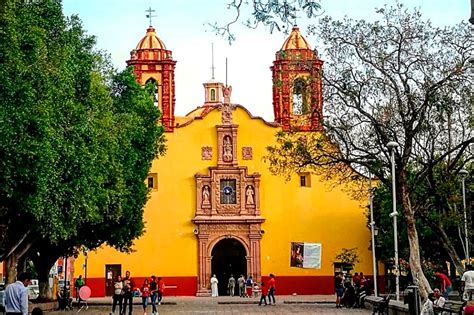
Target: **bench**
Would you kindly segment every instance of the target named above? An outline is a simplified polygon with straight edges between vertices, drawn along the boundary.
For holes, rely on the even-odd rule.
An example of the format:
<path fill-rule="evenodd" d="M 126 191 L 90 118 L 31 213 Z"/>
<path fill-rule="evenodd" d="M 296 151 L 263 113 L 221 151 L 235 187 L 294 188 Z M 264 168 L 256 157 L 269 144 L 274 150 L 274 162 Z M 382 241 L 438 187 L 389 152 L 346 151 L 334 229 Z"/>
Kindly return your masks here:
<path fill-rule="evenodd" d="M 386 295 L 386 296 L 382 298 L 378 298 L 373 305 L 373 314 L 382 314 L 389 314 L 389 309 L 390 295 Z"/>
<path fill-rule="evenodd" d="M 443 307 L 434 306 L 434 313 L 437 314 L 443 314 L 443 312 L 445 312 L 451 314 L 461 314 L 463 306 L 463 303 L 459 301 L 447 301 Z"/>
<path fill-rule="evenodd" d="M 177 292 L 178 286 L 176 285 L 164 285 L 165 293 L 167 290 L 168 289 L 173 289 L 174 291 L 174 296 L 178 295 L 177 294 Z"/>

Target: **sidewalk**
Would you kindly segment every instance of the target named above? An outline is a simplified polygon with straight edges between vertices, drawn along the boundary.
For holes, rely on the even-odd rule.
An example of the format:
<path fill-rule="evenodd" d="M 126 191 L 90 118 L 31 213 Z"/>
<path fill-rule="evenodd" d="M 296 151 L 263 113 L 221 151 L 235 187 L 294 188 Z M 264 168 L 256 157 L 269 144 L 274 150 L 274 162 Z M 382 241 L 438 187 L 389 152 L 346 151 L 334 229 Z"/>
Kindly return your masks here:
<path fill-rule="evenodd" d="M 236 296 L 232 297 L 228 296 L 210 297 L 180 296 L 164 296 L 162 305 L 176 305 L 187 304 L 206 305 L 229 304 L 256 304 L 259 302 L 259 298 L 241 298 Z M 335 302 L 335 295 L 277 295 L 276 298 L 278 304 L 330 304 Z M 112 305 L 112 297 L 104 297 L 102 298 L 91 298 L 87 301 L 89 306 L 96 305 Z M 138 297 L 134 297 L 134 305 L 141 305 L 142 300 Z"/>

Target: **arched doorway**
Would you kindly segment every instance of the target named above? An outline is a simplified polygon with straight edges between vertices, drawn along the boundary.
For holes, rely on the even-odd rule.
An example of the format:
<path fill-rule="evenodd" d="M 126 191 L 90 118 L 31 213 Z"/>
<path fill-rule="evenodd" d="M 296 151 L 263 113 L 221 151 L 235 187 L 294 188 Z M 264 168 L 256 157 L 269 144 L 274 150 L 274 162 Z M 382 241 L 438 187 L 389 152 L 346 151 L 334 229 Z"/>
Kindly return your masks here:
<path fill-rule="evenodd" d="M 219 290 L 219 295 L 228 295 L 227 288 L 228 280 L 232 274 L 236 280 L 241 274 L 246 275 L 247 273 L 247 264 L 245 247 L 237 239 L 230 238 L 220 240 L 213 248 L 212 253 L 211 274 L 215 274 L 219 282 L 218 286 Z M 238 294 L 237 291 L 233 294 Z M 236 290 L 238 290 L 237 285 L 236 286 Z"/>

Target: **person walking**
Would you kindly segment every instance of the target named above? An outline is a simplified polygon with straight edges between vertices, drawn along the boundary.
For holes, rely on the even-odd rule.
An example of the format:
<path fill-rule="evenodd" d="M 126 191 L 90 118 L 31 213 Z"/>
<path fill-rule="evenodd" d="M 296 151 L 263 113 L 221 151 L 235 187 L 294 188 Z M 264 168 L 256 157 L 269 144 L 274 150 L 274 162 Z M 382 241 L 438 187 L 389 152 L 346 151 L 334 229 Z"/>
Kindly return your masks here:
<path fill-rule="evenodd" d="M 158 305 L 162 305 L 161 304 L 163 297 L 165 288 L 165 284 L 161 277 L 158 277 Z"/>
<path fill-rule="evenodd" d="M 465 301 L 472 300 L 474 297 L 474 269 L 472 265 L 467 265 L 466 268 L 467 269 L 464 273 L 461 279 L 461 286 L 464 292 L 463 295 L 463 300 Z"/>
<path fill-rule="evenodd" d="M 141 290 L 142 304 L 144 315 L 147 315 L 147 312 L 148 300 L 150 296 L 150 289 L 149 280 L 147 279 L 145 279 L 143 284 L 142 285 Z"/>
<path fill-rule="evenodd" d="M 261 306 L 263 300 L 265 307 L 267 304 L 266 297 L 268 292 L 267 285 L 266 287 L 263 281 L 261 283 L 261 297 L 259 302 L 259 306 Z M 269 300 L 270 302 L 270 299 Z"/>
<path fill-rule="evenodd" d="M 119 314 L 123 313 L 122 312 L 123 289 L 123 284 L 122 279 L 120 275 L 117 275 L 116 280 L 114 283 L 114 291 L 113 300 L 112 311 L 111 315 L 115 315 L 115 311 L 118 303 L 119 309 Z"/>
<path fill-rule="evenodd" d="M 158 292 L 158 285 L 156 281 L 156 278 L 153 274 L 151 277 L 150 286 L 150 290 L 152 309 L 152 313 L 153 315 L 157 313 L 156 300 L 157 302 Z"/>
<path fill-rule="evenodd" d="M 213 297 L 217 297 L 218 295 L 218 280 L 215 274 L 211 277 L 210 284 L 211 282 L 211 296 Z"/>
<path fill-rule="evenodd" d="M 79 296 L 79 291 L 82 286 L 84 286 L 84 281 L 81 274 L 76 280 L 74 285 L 76 294 L 76 302 L 79 302 L 80 297 Z"/>
<path fill-rule="evenodd" d="M 27 287 L 31 282 L 32 277 L 30 273 L 25 272 L 18 275 L 17 281 L 7 286 L 5 290 L 5 310 L 6 314 L 15 314 L 28 315 L 28 292 Z"/>
<path fill-rule="evenodd" d="M 246 281 L 243 275 L 241 275 L 237 280 L 239 288 L 239 296 L 241 297 L 245 297 L 245 283 Z"/>
<path fill-rule="evenodd" d="M 228 281 L 228 286 L 229 294 L 232 298 L 234 296 L 235 288 L 236 281 L 232 274 L 231 275 Z"/>
<path fill-rule="evenodd" d="M 127 304 L 129 307 L 129 315 L 131 315 L 133 311 L 133 293 L 135 289 L 135 284 L 133 280 L 130 275 L 130 271 L 126 271 L 126 274 L 124 279 L 123 280 L 123 292 L 124 290 L 123 299 L 123 305 L 122 314 L 125 315 L 127 311 Z"/>
<path fill-rule="evenodd" d="M 249 298 L 251 298 L 253 293 L 253 281 L 252 276 L 249 276 L 246 281 L 246 296 Z"/>
<path fill-rule="evenodd" d="M 273 300 L 273 305 L 276 305 L 275 296 L 274 297 L 276 287 L 276 283 L 275 278 L 273 274 L 270 274 L 270 278 L 268 282 L 268 298 L 270 306 L 272 303 L 272 298 Z"/>

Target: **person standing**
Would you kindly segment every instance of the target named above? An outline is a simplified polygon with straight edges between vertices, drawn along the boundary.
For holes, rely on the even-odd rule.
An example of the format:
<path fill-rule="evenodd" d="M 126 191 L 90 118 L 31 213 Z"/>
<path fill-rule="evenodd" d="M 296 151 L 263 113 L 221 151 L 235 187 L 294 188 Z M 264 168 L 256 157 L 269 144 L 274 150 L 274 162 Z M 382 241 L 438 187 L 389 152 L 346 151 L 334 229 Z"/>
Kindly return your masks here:
<path fill-rule="evenodd" d="M 213 297 L 217 297 L 218 295 L 218 280 L 215 274 L 211 277 L 210 284 L 211 282 L 211 296 Z"/>
<path fill-rule="evenodd" d="M 444 298 L 447 299 L 449 294 L 452 290 L 452 283 L 448 276 L 445 274 L 440 272 L 436 272 L 435 275 L 436 277 L 440 279 L 440 282 L 441 292 Z"/>
<path fill-rule="evenodd" d="M 161 304 L 163 297 L 165 288 L 165 284 L 161 277 L 158 277 L 158 305 L 162 305 Z"/>
<path fill-rule="evenodd" d="M 115 310 L 118 303 L 119 309 L 119 314 L 123 313 L 122 312 L 123 289 L 123 284 L 122 279 L 120 275 L 117 275 L 116 280 L 114 283 L 114 289 L 113 302 L 112 311 L 111 315 L 115 314 Z"/>
<path fill-rule="evenodd" d="M 267 304 L 266 297 L 268 292 L 267 285 L 266 287 L 263 281 L 261 283 L 261 297 L 259 302 L 259 306 L 261 306 L 263 300 L 265 307 Z M 270 299 L 269 300 L 270 302 Z M 271 302 L 270 303 L 271 305 Z"/>
<path fill-rule="evenodd" d="M 133 293 L 135 289 L 135 284 L 133 280 L 130 275 L 130 271 L 126 271 L 126 274 L 124 279 L 123 280 L 123 289 L 124 293 L 123 296 L 123 305 L 122 314 L 125 315 L 127 311 L 127 304 L 129 307 L 129 315 L 131 315 L 133 310 Z"/>
<path fill-rule="evenodd" d="M 239 288 L 239 296 L 241 297 L 245 297 L 245 283 L 246 281 L 243 275 L 241 275 L 237 280 Z"/>
<path fill-rule="evenodd" d="M 32 277 L 30 273 L 25 272 L 18 275 L 17 281 L 7 286 L 5 290 L 5 310 L 6 314 L 15 314 L 28 315 L 28 292 L 27 287 L 31 282 Z"/>
<path fill-rule="evenodd" d="M 148 300 L 150 296 L 150 289 L 149 280 L 147 279 L 145 279 L 143 284 L 142 285 L 141 289 L 142 305 L 144 313 L 144 315 L 147 315 L 147 312 Z"/>
<path fill-rule="evenodd" d="M 79 302 L 80 297 L 79 296 L 79 291 L 82 286 L 84 286 L 84 281 L 82 277 L 82 275 L 78 275 L 80 276 L 76 279 L 74 286 L 75 286 L 76 298 L 76 302 Z"/>
<path fill-rule="evenodd" d="M 342 273 L 339 272 L 336 276 L 335 279 L 335 284 L 336 302 L 336 308 L 340 308 L 342 307 L 341 300 L 344 294 L 343 277 Z"/>
<path fill-rule="evenodd" d="M 156 280 L 156 278 L 153 274 L 151 277 L 150 286 L 150 290 L 152 309 L 152 313 L 153 315 L 157 313 L 156 303 L 158 295 L 158 286 Z"/>
<path fill-rule="evenodd" d="M 268 296 L 269 304 L 272 304 L 272 298 L 273 300 L 273 305 L 276 305 L 275 296 L 274 297 L 276 287 L 276 283 L 275 278 L 273 274 L 270 274 L 270 278 L 268 282 Z"/>
<path fill-rule="evenodd" d="M 466 268 L 467 269 L 464 273 L 461 279 L 461 287 L 462 287 L 464 291 L 463 296 L 463 300 L 465 301 L 472 300 L 474 296 L 474 269 L 472 265 L 467 265 Z"/>
<path fill-rule="evenodd" d="M 235 279 L 232 274 L 231 275 L 228 281 L 228 286 L 229 294 L 232 298 L 234 296 L 235 288 L 235 283 L 236 283 Z"/>
<path fill-rule="evenodd" d="M 249 276 L 246 281 L 246 296 L 249 298 L 251 298 L 253 293 L 253 281 L 252 276 Z"/>

